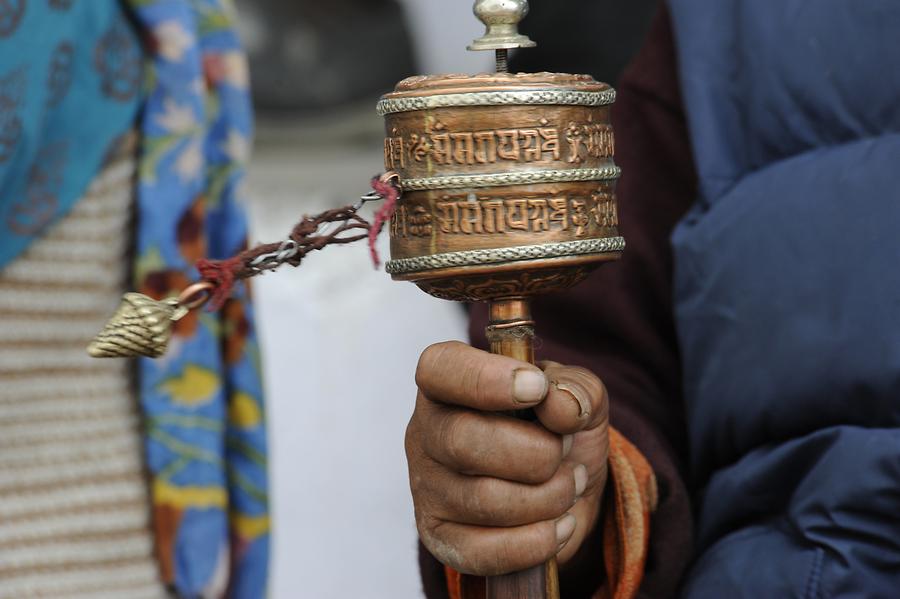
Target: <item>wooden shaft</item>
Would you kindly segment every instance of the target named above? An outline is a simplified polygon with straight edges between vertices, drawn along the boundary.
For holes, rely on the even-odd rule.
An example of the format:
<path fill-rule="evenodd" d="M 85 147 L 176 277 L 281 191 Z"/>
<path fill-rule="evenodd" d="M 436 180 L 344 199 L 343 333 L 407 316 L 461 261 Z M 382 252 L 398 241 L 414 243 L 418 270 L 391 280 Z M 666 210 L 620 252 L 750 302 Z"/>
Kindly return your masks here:
<path fill-rule="evenodd" d="M 532 319 L 529 300 L 524 298 L 492 300 L 489 305 L 490 321 L 486 331 L 492 353 L 508 356 L 529 363 L 534 363 L 534 323 Z M 556 561 L 552 558 L 550 561 L 523 571 L 501 576 L 488 577 L 486 581 L 486 599 L 559 599 Z M 533 414 L 530 410 L 515 414 L 520 418 L 533 419 Z"/>

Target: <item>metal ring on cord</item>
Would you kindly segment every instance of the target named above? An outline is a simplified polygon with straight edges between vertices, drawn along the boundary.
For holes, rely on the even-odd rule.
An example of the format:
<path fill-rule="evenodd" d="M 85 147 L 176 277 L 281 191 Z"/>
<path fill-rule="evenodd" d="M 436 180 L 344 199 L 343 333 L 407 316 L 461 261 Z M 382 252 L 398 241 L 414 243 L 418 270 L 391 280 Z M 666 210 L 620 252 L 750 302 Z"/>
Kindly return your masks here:
<path fill-rule="evenodd" d="M 193 284 L 184 289 L 177 298 L 177 303 L 179 307 L 189 310 L 192 310 L 201 306 L 207 302 L 210 298 L 215 285 L 207 281 L 203 281 Z"/>

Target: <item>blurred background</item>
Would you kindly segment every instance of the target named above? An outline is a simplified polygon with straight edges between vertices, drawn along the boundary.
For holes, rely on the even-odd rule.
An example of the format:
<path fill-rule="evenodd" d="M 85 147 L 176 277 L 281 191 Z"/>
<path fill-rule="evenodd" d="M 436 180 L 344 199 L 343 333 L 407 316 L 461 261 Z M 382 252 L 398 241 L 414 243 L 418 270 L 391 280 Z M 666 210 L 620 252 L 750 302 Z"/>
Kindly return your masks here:
<path fill-rule="evenodd" d="M 255 285 L 269 408 L 274 535 L 270 596 L 276 599 L 389 599 L 422 597 L 416 563 L 416 538 L 402 439 L 416 397 L 413 375 L 419 352 L 432 342 L 467 338 L 464 307 L 429 297 L 410 284 L 392 282 L 386 273 L 374 270 L 364 244 L 311 254 L 301 268 L 258 278 Z M 493 67 L 493 55 L 466 52 L 465 47 L 484 30 L 471 13 L 471 1 L 421 0 L 238 0 L 242 36 L 250 56 L 258 125 L 255 152 L 248 178 L 253 242 L 282 239 L 301 215 L 349 203 L 367 191 L 369 178 L 382 171 L 382 122 L 373 109 L 378 96 L 403 78 L 418 73 L 483 72 Z M 638 47 L 656 7 L 657 0 L 534 0 L 522 28 L 540 47 L 513 57 L 512 70 L 584 72 L 613 84 Z M 379 246 L 383 259 L 388 257 L 386 235 Z"/>

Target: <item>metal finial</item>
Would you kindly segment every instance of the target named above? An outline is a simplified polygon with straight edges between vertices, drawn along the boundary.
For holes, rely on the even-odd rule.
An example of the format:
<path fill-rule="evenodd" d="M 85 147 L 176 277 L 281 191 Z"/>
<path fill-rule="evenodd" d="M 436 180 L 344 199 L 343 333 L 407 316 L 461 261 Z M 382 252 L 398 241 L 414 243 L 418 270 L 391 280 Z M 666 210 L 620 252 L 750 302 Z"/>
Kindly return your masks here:
<path fill-rule="evenodd" d="M 528 48 L 536 46 L 536 43 L 518 32 L 518 24 L 527 14 L 529 9 L 527 0 L 475 0 L 473 12 L 486 26 L 486 34 L 467 47 L 471 51 L 494 50 L 506 50 L 516 48 Z"/>

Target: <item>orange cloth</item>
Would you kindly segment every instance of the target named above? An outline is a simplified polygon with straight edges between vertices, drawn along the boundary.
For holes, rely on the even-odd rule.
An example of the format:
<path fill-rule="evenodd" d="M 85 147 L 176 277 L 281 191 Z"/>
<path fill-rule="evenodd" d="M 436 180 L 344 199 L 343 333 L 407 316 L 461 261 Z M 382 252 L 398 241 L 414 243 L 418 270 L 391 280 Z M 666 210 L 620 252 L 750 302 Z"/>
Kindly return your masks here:
<path fill-rule="evenodd" d="M 604 560 L 608 583 L 595 594 L 595 599 L 630 599 L 637 595 L 643 576 L 649 541 L 650 527 L 650 514 L 656 509 L 658 498 L 656 480 L 651 467 L 639 450 L 617 431 L 610 428 L 609 474 L 611 484 L 608 499 L 612 498 L 612 505 L 606 505 L 603 514 Z"/>
<path fill-rule="evenodd" d="M 608 582 L 594 595 L 594 599 L 630 599 L 636 596 L 642 580 L 647 553 L 650 529 L 650 515 L 656 508 L 658 498 L 656 480 L 651 467 L 639 450 L 617 431 L 610 426 L 609 471 L 609 491 L 603 515 L 604 565 Z M 485 595 L 485 586 L 482 578 L 463 575 L 449 567 L 445 569 L 450 599 L 483 599 Z"/>

